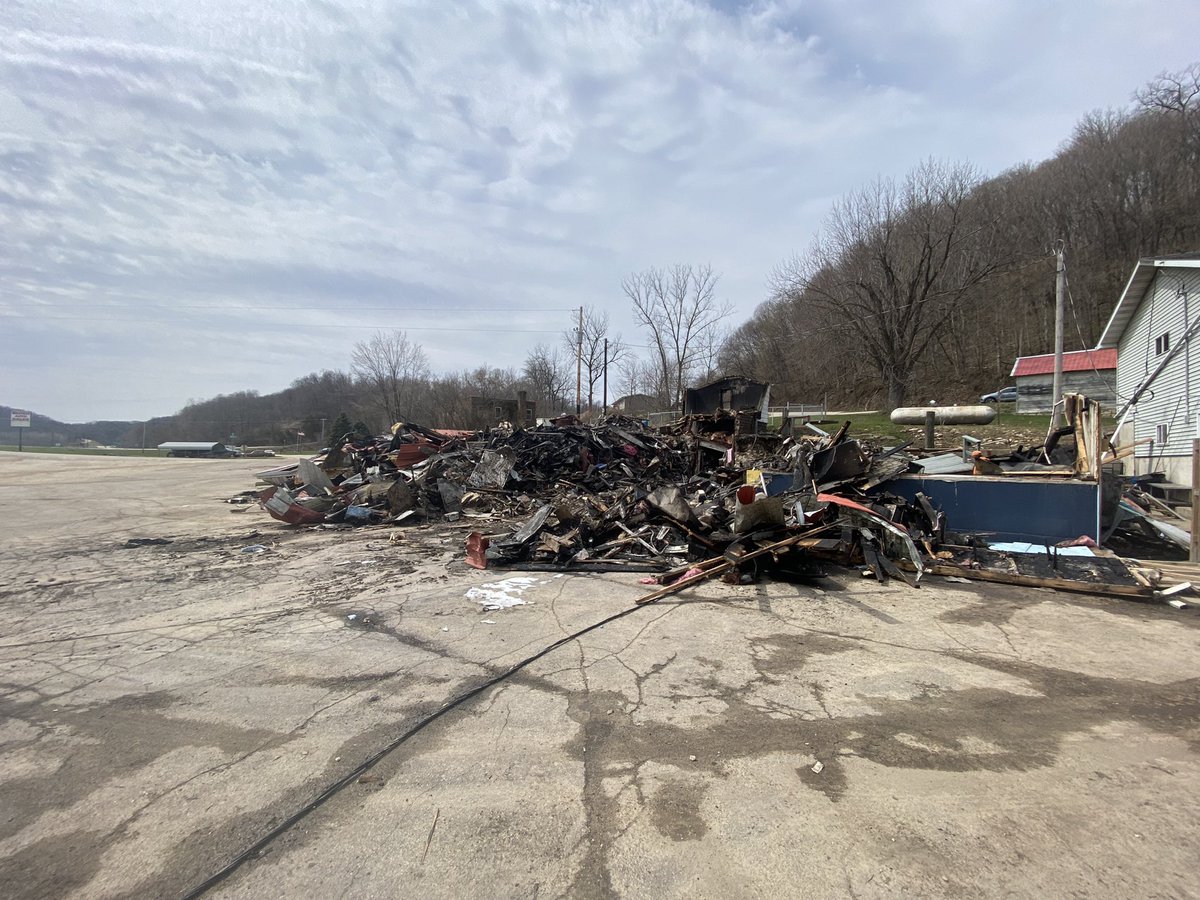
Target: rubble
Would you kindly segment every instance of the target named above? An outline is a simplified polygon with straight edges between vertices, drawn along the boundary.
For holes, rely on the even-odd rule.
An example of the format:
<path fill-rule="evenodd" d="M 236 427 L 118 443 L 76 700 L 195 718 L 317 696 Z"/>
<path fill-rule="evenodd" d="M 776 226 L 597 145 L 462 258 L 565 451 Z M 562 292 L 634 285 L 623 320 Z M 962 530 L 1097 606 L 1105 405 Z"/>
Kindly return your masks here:
<path fill-rule="evenodd" d="M 821 578 L 829 565 L 851 566 L 880 582 L 896 578 L 916 587 L 927 574 L 1151 598 L 1155 589 L 1112 553 L 1094 546 L 1076 554 L 1041 543 L 1024 553 L 997 543 L 997 534 L 951 532 L 939 502 L 919 488 L 931 478 L 956 478 L 974 482 L 1058 479 L 1101 480 L 1103 448 L 1096 405 L 1070 394 L 1068 426 L 1037 448 L 998 450 L 967 438 L 962 455 L 936 454 L 923 459 L 903 446 L 886 448 L 850 437 L 848 420 L 830 434 L 814 426 L 790 435 L 763 431 L 757 409 L 691 414 L 659 430 L 617 415 L 588 426 L 566 416 L 557 424 L 469 433 L 440 431 L 405 422 L 371 441 L 338 441 L 323 456 L 261 472 L 259 502 L 272 516 L 288 524 L 333 527 L 438 523 L 465 531 L 465 561 L 473 567 L 542 571 L 642 572 L 658 587 L 639 601 L 645 604 L 715 577 L 733 585 L 769 576 L 789 580 Z M 1137 509 L 1119 501 L 1108 521 L 1109 535 L 1137 520 Z M 922 473 L 925 464 L 942 474 Z M 1148 529 L 1161 535 L 1161 522 Z"/>

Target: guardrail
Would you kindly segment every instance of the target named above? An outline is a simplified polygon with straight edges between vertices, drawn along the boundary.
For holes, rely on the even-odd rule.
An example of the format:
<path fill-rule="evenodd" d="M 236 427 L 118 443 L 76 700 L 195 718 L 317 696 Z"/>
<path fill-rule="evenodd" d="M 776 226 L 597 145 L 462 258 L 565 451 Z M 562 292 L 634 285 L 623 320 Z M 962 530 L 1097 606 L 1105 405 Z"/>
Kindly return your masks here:
<path fill-rule="evenodd" d="M 814 418 L 825 417 L 828 413 L 826 401 L 819 403 L 788 403 L 784 405 L 768 407 L 768 413 L 770 417 L 778 416 L 785 418 L 793 417 L 800 418 Z"/>
<path fill-rule="evenodd" d="M 681 413 L 676 410 L 658 412 L 641 414 L 640 418 L 647 420 L 652 427 L 659 427 L 674 422 L 681 418 Z"/>

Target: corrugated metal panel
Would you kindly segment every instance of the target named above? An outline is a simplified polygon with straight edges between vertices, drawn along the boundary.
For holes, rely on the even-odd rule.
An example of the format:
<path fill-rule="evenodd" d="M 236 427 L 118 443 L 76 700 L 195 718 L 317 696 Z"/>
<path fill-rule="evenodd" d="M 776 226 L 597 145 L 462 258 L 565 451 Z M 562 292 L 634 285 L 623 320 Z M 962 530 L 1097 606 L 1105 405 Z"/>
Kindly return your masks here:
<path fill-rule="evenodd" d="M 1187 293 L 1188 318 L 1193 322 L 1200 313 L 1200 271 L 1193 267 L 1161 266 L 1154 281 L 1126 328 L 1121 342 L 1117 389 L 1122 398 L 1129 397 L 1161 360 L 1155 341 L 1166 333 L 1173 343 L 1181 340 L 1186 330 L 1183 290 Z M 1200 403 L 1193 399 L 1190 412 L 1187 394 L 1189 365 L 1192 395 L 1200 394 L 1200 344 L 1194 339 L 1188 348 L 1174 359 L 1153 384 L 1150 394 L 1139 401 L 1132 416 L 1134 440 L 1154 439 L 1155 444 L 1138 447 L 1137 456 L 1142 460 L 1151 460 L 1156 457 L 1190 455 L 1190 440 L 1197 435 L 1194 416 L 1200 409 Z M 1167 443 L 1159 443 L 1159 425 L 1167 428 Z M 1144 462 L 1138 469 L 1146 471 Z"/>
<path fill-rule="evenodd" d="M 1090 370 L 1083 372 L 1064 372 L 1064 388 L 1066 392 L 1082 393 L 1100 403 L 1107 409 L 1115 409 L 1117 405 L 1115 389 L 1116 372 L 1102 370 L 1100 375 Z M 1053 375 L 1031 375 L 1017 378 L 1018 396 L 1016 409 L 1017 413 L 1048 413 L 1052 411 Z"/>
<path fill-rule="evenodd" d="M 1098 371 L 1114 370 L 1117 365 L 1117 350 L 1113 348 L 1099 350 L 1067 352 L 1063 354 L 1063 372 Z M 1021 377 L 1053 373 L 1055 355 L 1051 353 L 1017 358 L 1010 377 Z"/>

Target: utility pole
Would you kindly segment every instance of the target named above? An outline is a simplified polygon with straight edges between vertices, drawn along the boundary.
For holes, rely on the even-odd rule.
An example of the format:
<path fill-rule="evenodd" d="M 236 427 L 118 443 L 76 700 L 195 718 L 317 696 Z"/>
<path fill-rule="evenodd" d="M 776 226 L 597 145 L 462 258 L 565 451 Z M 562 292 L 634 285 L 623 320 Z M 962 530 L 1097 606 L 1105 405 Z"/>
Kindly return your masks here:
<path fill-rule="evenodd" d="M 320 421 L 321 423 L 321 432 L 320 441 L 323 447 L 325 442 L 325 430 L 327 417 L 321 417 Z"/>
<path fill-rule="evenodd" d="M 577 330 L 577 382 L 576 405 L 576 416 L 581 415 L 581 384 L 582 362 L 583 322 L 583 306 L 581 305 L 579 309 L 579 322 Z"/>
<path fill-rule="evenodd" d="M 142 455 L 145 455 L 146 447 L 147 427 L 147 423 L 145 420 L 143 423 L 143 429 L 141 447 L 141 451 Z"/>
<path fill-rule="evenodd" d="M 607 415 L 607 400 L 608 378 L 608 338 L 606 337 L 604 341 L 603 378 L 603 401 L 602 410 L 604 415 Z"/>
<path fill-rule="evenodd" d="M 1066 289 L 1066 274 L 1063 250 L 1064 242 L 1060 239 L 1056 244 L 1055 254 L 1056 260 L 1055 321 L 1055 353 L 1052 394 L 1053 409 L 1050 430 L 1054 431 L 1060 428 L 1063 422 L 1062 397 L 1063 391 L 1064 308 Z"/>

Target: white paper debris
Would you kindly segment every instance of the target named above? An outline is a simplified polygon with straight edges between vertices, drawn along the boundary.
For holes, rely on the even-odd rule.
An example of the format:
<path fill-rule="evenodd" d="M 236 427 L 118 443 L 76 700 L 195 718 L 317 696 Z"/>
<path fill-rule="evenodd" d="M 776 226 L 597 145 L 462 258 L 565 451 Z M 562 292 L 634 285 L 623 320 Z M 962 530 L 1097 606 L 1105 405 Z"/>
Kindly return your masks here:
<path fill-rule="evenodd" d="M 811 766 L 811 771 L 815 774 L 820 774 L 824 767 L 823 763 L 821 761 L 817 761 Z"/>
<path fill-rule="evenodd" d="M 509 608 L 527 603 L 521 597 L 522 593 L 540 582 L 537 578 L 526 576 L 515 576 L 498 582 L 487 583 L 470 588 L 465 595 L 467 599 L 482 604 L 484 610 L 489 611 Z"/>
<path fill-rule="evenodd" d="M 1048 552 L 1061 556 L 1078 557 L 1094 557 L 1095 553 L 1088 547 L 1082 546 L 1048 548 L 1045 544 L 1037 544 L 1026 542 L 993 542 L 988 545 L 991 550 L 1010 553 L 1029 554 L 1040 554 L 1044 555 Z"/>

